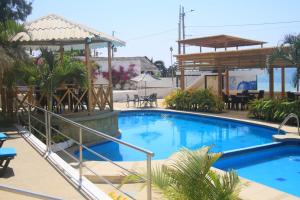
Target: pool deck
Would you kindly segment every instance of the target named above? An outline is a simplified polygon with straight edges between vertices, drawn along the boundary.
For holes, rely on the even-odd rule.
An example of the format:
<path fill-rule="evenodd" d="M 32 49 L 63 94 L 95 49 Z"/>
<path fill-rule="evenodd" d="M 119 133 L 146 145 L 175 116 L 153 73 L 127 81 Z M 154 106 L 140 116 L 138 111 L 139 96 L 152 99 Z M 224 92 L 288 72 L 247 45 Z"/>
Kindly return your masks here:
<path fill-rule="evenodd" d="M 240 185 L 241 189 L 239 196 L 241 200 L 256 200 L 260 199 L 269 200 L 291 200 L 300 199 L 300 198 L 294 196 L 259 183 L 240 177 L 241 183 Z M 101 174 L 112 181 L 115 181 L 116 183 L 121 181 L 124 176 L 124 171 L 120 170 L 120 168 L 112 166 L 112 165 L 106 162 L 96 161 L 87 161 L 85 164 L 95 171 L 101 171 Z M 139 199 L 144 199 L 146 196 L 146 188 L 140 189 L 142 184 L 136 183 L 132 183 L 128 184 L 125 184 L 121 187 L 126 191 L 128 191 Z M 136 162 L 116 162 L 121 166 L 132 171 L 139 172 L 146 172 L 146 165 L 144 161 L 140 161 Z M 97 185 L 102 191 L 110 192 L 112 188 L 105 184 L 98 178 L 94 176 L 90 172 L 84 171 L 85 176 Z M 152 160 L 152 167 L 167 165 L 171 162 L 168 160 Z M 163 199 L 161 195 L 157 191 L 153 191 L 153 199 Z M 225 172 L 219 169 L 213 168 L 216 172 L 220 174 L 224 174 Z"/>
<path fill-rule="evenodd" d="M 17 132 L 14 128 L 9 128 L 12 132 L 8 132 L 9 137 L 11 138 L 5 141 L 3 147 L 12 147 L 16 148 L 17 156 L 10 162 L 9 167 L 6 172 L 4 176 L 0 178 L 0 184 L 3 185 L 40 193 L 54 197 L 58 198 L 67 199 L 72 199 L 76 200 L 87 199 L 74 187 L 46 160 L 21 136 Z M 10 200 L 37 199 L 30 197 L 0 190 L 0 199 Z"/>

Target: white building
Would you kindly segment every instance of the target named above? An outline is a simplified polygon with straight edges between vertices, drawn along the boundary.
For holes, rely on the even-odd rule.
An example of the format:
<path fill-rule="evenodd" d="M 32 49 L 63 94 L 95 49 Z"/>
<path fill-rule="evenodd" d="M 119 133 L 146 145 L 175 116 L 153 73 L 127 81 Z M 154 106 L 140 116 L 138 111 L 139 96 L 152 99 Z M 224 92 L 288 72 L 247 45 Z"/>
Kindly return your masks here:
<path fill-rule="evenodd" d="M 142 74 L 140 73 L 145 73 L 158 74 L 159 72 L 158 68 L 153 64 L 149 58 L 145 57 L 113 57 L 112 61 L 113 77 L 113 82 L 115 82 L 114 87 L 118 89 L 131 89 L 132 85 L 128 80 L 129 80 L 136 76 Z M 96 63 L 96 67 L 94 71 L 93 70 L 94 82 L 96 84 L 102 84 L 107 83 L 108 67 L 107 57 L 93 57 L 90 59 Z M 82 56 L 80 59 L 84 59 Z"/>

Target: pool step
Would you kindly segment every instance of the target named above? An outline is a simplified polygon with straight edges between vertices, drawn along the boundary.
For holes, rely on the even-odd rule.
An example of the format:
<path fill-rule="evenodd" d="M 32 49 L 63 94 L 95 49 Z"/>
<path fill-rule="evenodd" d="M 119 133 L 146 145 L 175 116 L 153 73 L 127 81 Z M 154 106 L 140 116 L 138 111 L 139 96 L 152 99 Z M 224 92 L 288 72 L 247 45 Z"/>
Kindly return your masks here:
<path fill-rule="evenodd" d="M 283 142 L 284 141 L 299 141 L 300 143 L 300 136 L 298 134 L 292 133 L 287 133 L 284 135 L 280 134 L 274 135 L 272 136 L 275 141 Z"/>

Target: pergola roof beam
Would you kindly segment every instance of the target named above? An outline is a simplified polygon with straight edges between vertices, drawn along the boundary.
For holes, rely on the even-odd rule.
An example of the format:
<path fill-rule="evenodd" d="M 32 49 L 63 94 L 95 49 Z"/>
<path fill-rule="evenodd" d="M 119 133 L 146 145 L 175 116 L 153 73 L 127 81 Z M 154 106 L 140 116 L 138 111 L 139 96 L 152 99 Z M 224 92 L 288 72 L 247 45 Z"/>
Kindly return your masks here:
<path fill-rule="evenodd" d="M 194 46 L 206 47 L 213 48 L 224 48 L 244 46 L 258 45 L 262 45 L 267 42 L 253 40 L 249 39 L 242 38 L 233 36 L 225 35 L 215 35 L 217 36 L 212 36 L 197 38 L 186 39 L 184 40 L 179 40 L 178 42 L 181 44 L 189 45 Z"/>

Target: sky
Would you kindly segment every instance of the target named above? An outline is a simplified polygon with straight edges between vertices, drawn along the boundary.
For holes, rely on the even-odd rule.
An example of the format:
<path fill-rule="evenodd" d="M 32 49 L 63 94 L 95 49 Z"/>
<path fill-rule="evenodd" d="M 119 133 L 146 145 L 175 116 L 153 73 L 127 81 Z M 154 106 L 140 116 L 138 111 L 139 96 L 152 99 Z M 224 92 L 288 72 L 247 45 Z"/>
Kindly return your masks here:
<path fill-rule="evenodd" d="M 34 0 L 32 13 L 27 19 L 27 22 L 49 14 L 57 14 L 75 22 L 85 25 L 105 33 L 110 34 L 114 31 L 116 37 L 126 42 L 126 46 L 118 49 L 114 56 L 146 56 L 154 60 L 163 60 L 166 66 L 171 65 L 171 56 L 170 47 L 173 47 L 173 54 L 177 54 L 178 26 L 179 5 L 184 6 L 186 13 L 185 21 L 186 27 L 186 38 L 199 37 L 221 34 L 225 34 L 243 37 L 267 42 L 266 46 L 276 46 L 288 34 L 296 34 L 300 33 L 300 0 L 228 0 L 224 1 L 220 0 L 114 0 L 107 1 L 101 0 Z M 199 49 L 188 47 L 186 52 L 198 52 Z M 277 24 L 252 25 L 252 24 L 275 23 Z M 106 50 L 103 50 L 103 55 L 105 55 Z M 226 26 L 228 25 L 240 25 L 238 26 Z M 277 23 L 279 22 L 290 22 L 288 23 Z M 192 9 L 195 11 L 187 12 Z"/>

